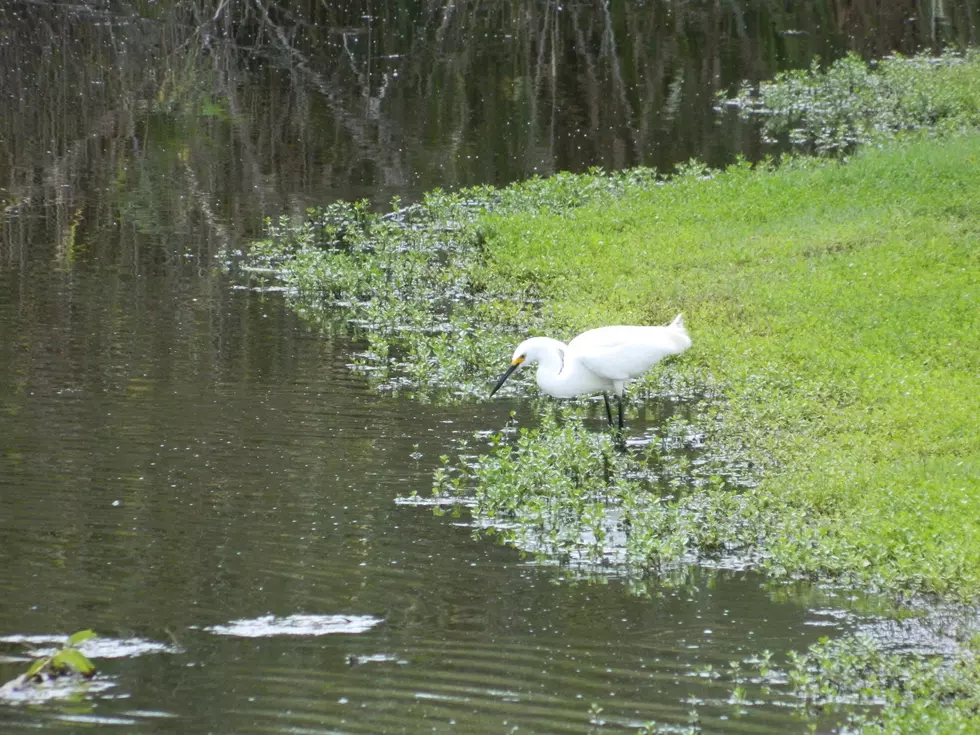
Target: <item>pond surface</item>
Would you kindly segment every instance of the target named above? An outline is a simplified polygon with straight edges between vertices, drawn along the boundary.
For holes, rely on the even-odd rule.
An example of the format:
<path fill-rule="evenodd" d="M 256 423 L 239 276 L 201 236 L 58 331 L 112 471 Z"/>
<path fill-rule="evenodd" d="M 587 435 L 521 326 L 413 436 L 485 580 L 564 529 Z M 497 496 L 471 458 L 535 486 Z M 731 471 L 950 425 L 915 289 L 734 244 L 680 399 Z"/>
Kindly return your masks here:
<path fill-rule="evenodd" d="M 609 13 L 596 3 L 389 3 L 380 11 L 369 4 L 282 3 L 291 12 L 261 15 L 258 4 L 161 2 L 146 17 L 111 2 L 66 6 L 11 2 L 0 8 L 0 187 L 4 208 L 0 226 L 0 684 L 27 669 L 24 641 L 43 646 L 54 636 L 92 627 L 106 640 L 89 652 L 102 672 L 80 694 L 0 702 L 0 731 L 243 732 L 570 732 L 693 724 L 708 733 L 782 733 L 803 729 L 787 702 L 749 688 L 747 714 L 730 701 L 729 685 L 706 674 L 765 649 L 780 653 L 872 621 L 873 602 L 847 591 L 769 588 L 752 572 L 694 569 L 638 585 L 609 572 L 591 579 L 475 537 L 466 521 L 395 501 L 430 488 L 432 471 L 460 437 L 503 426 L 514 404 L 504 401 L 448 407 L 426 406 L 374 391 L 347 367 L 359 346 L 340 323 L 330 335 L 310 332 L 280 293 L 248 290 L 215 267 L 219 250 L 239 248 L 262 232 L 262 218 L 341 198 L 414 198 L 430 187 L 504 182 L 536 172 L 682 161 L 696 154 L 714 163 L 761 150 L 752 130 L 713 117 L 710 98 L 716 88 L 853 46 L 865 53 L 974 37 L 962 4 L 945 3 L 942 17 L 834 16 L 827 3 L 803 3 L 795 13 L 772 14 L 762 2 L 722 13 L 717 4 L 638 3 Z"/>
<path fill-rule="evenodd" d="M 512 405 L 502 402 L 437 409 L 376 394 L 347 368 L 354 344 L 308 332 L 279 294 L 244 290 L 190 261 L 169 264 L 146 257 L 124 262 L 91 262 L 62 271 L 43 258 L 0 272 L 0 412 L 3 428 L 0 462 L 0 640 L 0 679 L 7 681 L 26 668 L 16 636 L 58 634 L 89 626 L 112 641 L 163 645 L 95 659 L 109 688 L 87 699 L 0 707 L 0 729 L 8 733 L 58 721 L 116 724 L 124 731 L 303 732 L 409 732 L 421 730 L 583 732 L 595 703 L 611 724 L 683 723 L 697 709 L 707 732 L 784 732 L 791 720 L 787 709 L 767 706 L 735 723 L 726 686 L 695 675 L 706 663 L 717 669 L 760 650 L 798 648 L 862 619 L 846 594 L 819 593 L 816 604 L 780 601 L 755 574 L 697 570 L 676 580 L 648 580 L 650 595 L 638 595 L 625 580 L 583 581 L 568 571 L 522 559 L 516 551 L 474 538 L 463 520 L 394 502 L 414 491 L 427 492 L 438 456 L 475 430 L 502 426 Z M 309 620 L 262 621 L 267 616 L 320 616 Z"/>

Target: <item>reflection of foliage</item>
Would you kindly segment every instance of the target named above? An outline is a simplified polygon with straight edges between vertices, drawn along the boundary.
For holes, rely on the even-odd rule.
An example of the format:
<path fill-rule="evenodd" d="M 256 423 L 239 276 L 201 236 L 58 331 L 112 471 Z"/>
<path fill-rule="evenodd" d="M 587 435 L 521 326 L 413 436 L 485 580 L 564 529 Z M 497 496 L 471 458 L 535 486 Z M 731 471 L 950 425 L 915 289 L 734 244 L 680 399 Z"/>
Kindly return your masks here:
<path fill-rule="evenodd" d="M 843 153 L 858 145 L 900 132 L 928 128 L 935 134 L 980 124 L 980 52 L 971 52 L 964 55 L 947 53 L 938 58 L 922 55 L 910 58 L 892 57 L 870 66 L 852 54 L 823 69 L 816 60 L 806 69 L 780 73 L 773 81 L 760 84 L 757 91 L 745 84 L 730 104 L 738 107 L 743 115 L 761 115 L 764 132 L 771 137 L 786 134 L 795 145 L 812 145 L 821 153 Z"/>
<path fill-rule="evenodd" d="M 14 39 L 0 56 L 0 88 L 30 92 L 32 104 L 0 106 L 0 186 L 10 209 L 41 199 L 62 201 L 99 187 L 84 179 L 82 161 L 103 161 L 107 170 L 124 170 L 123 154 L 158 149 L 143 121 L 146 111 L 169 114 L 194 123 L 182 131 L 181 163 L 202 182 L 225 174 L 247 192 L 267 192 L 270 179 L 290 193 L 316 180 L 345 197 L 420 191 L 438 185 L 501 184 L 536 173 L 643 164 L 666 168 L 695 156 L 714 164 L 729 161 L 737 150 L 753 158 L 754 139 L 736 126 L 718 129 L 709 107 L 715 90 L 808 63 L 814 53 L 831 60 L 850 47 L 865 55 L 914 50 L 921 41 L 963 43 L 974 27 L 962 0 L 948 2 L 943 24 L 915 0 L 797 3 L 763 0 L 711 3 L 605 3 L 526 0 L 510 3 L 456 3 L 446 0 L 371 2 L 162 0 L 136 3 L 0 3 L 0 35 Z M 224 214 L 216 202 L 194 193 L 183 204 Z M 205 143 L 212 133 L 217 141 L 212 151 Z M 267 212 L 282 202 L 264 202 Z"/>

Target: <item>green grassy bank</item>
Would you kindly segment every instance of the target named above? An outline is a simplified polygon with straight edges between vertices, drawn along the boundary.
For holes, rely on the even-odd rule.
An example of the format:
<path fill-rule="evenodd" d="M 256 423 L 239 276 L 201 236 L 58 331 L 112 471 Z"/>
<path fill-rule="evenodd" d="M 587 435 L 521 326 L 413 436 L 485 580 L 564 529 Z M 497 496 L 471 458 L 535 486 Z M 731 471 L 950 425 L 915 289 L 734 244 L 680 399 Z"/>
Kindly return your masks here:
<path fill-rule="evenodd" d="M 980 201 L 980 136 L 970 135 L 944 141 L 924 140 L 865 151 L 846 164 L 810 161 L 770 171 L 741 166 L 706 176 L 691 172 L 663 185 L 554 216 L 545 211 L 487 217 L 483 222 L 492 274 L 509 282 L 533 282 L 544 292 L 545 320 L 559 336 L 604 323 L 663 323 L 683 310 L 696 346 L 670 367 L 676 377 L 726 396 L 720 440 L 734 443 L 772 464 L 742 512 L 778 517 L 777 532 L 764 539 L 765 566 L 771 573 L 841 578 L 974 600 L 980 592 Z"/>

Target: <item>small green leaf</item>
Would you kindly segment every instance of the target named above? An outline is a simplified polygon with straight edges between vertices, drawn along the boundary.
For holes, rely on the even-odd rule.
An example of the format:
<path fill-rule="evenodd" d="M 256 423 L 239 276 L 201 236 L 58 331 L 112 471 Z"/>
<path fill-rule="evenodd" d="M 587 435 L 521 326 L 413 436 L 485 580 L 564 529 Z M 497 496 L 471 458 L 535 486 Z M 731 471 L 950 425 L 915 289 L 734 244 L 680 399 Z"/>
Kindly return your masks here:
<path fill-rule="evenodd" d="M 96 668 L 91 661 L 76 649 L 66 648 L 58 652 L 52 659 L 52 665 L 56 670 L 66 668 L 73 670 L 85 676 L 91 676 L 96 673 Z"/>
<path fill-rule="evenodd" d="M 86 641 L 97 637 L 97 635 L 92 629 L 87 629 L 76 632 L 69 639 L 69 646 L 77 646 Z"/>
<path fill-rule="evenodd" d="M 39 674 L 44 667 L 51 661 L 51 657 L 45 657 L 36 660 L 29 668 L 25 675 L 26 679 L 30 679 Z"/>

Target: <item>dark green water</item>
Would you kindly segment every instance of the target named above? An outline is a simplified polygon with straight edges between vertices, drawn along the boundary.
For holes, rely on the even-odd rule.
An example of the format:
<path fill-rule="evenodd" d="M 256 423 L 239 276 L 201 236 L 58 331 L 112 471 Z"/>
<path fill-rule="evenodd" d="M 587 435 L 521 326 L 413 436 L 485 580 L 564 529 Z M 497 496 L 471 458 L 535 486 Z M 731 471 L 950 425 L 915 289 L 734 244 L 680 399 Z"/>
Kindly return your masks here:
<path fill-rule="evenodd" d="M 713 89 L 830 51 L 914 47 L 972 34 L 963 3 L 947 3 L 941 24 L 834 16 L 825 3 L 804 3 L 791 14 L 766 4 L 634 3 L 606 13 L 601 4 L 509 3 L 285 4 L 265 18 L 252 5 L 193 3 L 50 5 L 13 2 L 0 7 L 0 478 L 0 684 L 27 669 L 23 643 L 93 627 L 106 640 L 89 652 L 102 671 L 84 690 L 47 698 L 0 697 L 0 731 L 221 733 L 578 732 L 637 729 L 649 721 L 711 733 L 784 733 L 803 729 L 785 700 L 749 688 L 745 715 L 730 700 L 730 684 L 700 674 L 766 649 L 780 653 L 865 623 L 870 602 L 847 591 L 767 589 L 752 572 L 692 569 L 674 579 L 647 579 L 645 595 L 614 574 L 590 582 L 474 536 L 464 520 L 395 501 L 430 486 L 432 470 L 460 437 L 502 426 L 514 405 L 501 401 L 448 408 L 413 403 L 374 391 L 346 367 L 357 349 L 341 322 L 330 336 L 309 332 L 279 293 L 244 289 L 216 267 L 219 250 L 240 248 L 262 231 L 262 218 L 341 198 L 414 197 L 430 187 L 493 182 L 590 165 L 671 164 L 697 154 L 714 162 L 761 149 L 752 132 L 710 114 Z"/>

